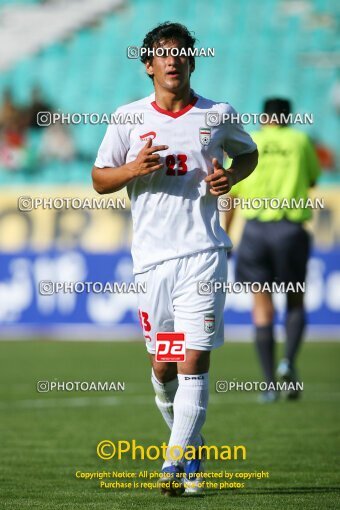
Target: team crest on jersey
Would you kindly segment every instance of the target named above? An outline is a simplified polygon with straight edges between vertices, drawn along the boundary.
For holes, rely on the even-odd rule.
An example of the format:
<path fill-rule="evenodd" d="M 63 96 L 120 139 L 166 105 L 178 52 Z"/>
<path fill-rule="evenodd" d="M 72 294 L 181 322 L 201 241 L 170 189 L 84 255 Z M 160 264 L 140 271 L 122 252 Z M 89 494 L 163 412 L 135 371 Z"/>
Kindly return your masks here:
<path fill-rule="evenodd" d="M 213 314 L 205 314 L 204 317 L 204 331 L 209 334 L 209 333 L 213 333 L 215 330 L 215 315 Z"/>
<path fill-rule="evenodd" d="M 211 137 L 211 128 L 210 128 L 204 127 L 206 128 L 200 128 L 199 131 L 200 142 L 201 144 L 206 146 L 210 143 Z"/>
<path fill-rule="evenodd" d="M 156 132 L 152 131 L 149 132 L 142 135 L 140 135 L 140 140 L 145 142 L 150 138 L 152 141 L 156 136 Z"/>

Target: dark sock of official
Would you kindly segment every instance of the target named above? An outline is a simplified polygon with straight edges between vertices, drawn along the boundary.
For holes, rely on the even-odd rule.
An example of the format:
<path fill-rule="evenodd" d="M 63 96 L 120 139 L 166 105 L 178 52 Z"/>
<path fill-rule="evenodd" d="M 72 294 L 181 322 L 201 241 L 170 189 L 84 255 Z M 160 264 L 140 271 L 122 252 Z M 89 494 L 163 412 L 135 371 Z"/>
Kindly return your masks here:
<path fill-rule="evenodd" d="M 288 310 L 287 314 L 285 327 L 286 329 L 286 337 L 285 356 L 289 361 L 289 363 L 293 366 L 298 349 L 301 343 L 305 326 L 305 313 L 303 307 L 299 307 Z"/>
<path fill-rule="evenodd" d="M 256 327 L 255 341 L 256 347 L 260 361 L 261 366 L 265 377 L 266 382 L 269 383 L 274 381 L 274 342 L 273 325 L 269 324 L 271 325 Z"/>

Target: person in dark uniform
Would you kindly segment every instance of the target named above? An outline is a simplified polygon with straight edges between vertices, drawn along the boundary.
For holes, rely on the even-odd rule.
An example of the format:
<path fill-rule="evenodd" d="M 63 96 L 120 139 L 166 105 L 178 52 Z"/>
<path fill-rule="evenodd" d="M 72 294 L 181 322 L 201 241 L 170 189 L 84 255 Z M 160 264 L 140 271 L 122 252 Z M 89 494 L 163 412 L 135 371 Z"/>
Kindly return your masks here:
<path fill-rule="evenodd" d="M 259 149 L 259 163 L 257 169 L 247 178 L 233 187 L 229 195 L 245 199 L 243 203 L 250 207 L 241 209 L 246 222 L 238 251 L 236 266 L 236 281 L 268 283 L 278 282 L 297 284 L 305 281 L 306 269 L 310 248 L 310 237 L 302 224 L 311 218 L 311 208 L 304 206 L 307 201 L 309 188 L 314 186 L 320 170 L 315 150 L 306 134 L 288 126 L 284 119 L 291 111 L 291 106 L 288 100 L 277 98 L 265 100 L 264 112 L 268 114 L 268 123 L 264 125 L 261 130 L 251 134 Z M 274 356 L 274 307 L 271 293 L 267 291 L 253 294 L 253 320 L 255 327 L 255 342 L 265 380 L 269 383 L 275 381 Z M 302 338 L 305 325 L 304 292 L 287 291 L 286 296 L 287 311 L 285 326 L 286 339 L 285 346 L 285 354 L 277 369 L 277 375 L 286 381 L 297 382 L 295 360 Z M 262 401 L 269 402 L 276 401 L 278 393 L 271 390 L 262 394 Z M 233 209 L 226 214 L 226 230 L 228 231 L 233 217 Z M 287 398 L 297 398 L 299 393 L 295 390 L 287 392 Z M 270 199 L 277 199 L 274 206 L 270 207 Z M 278 202 L 283 204 L 283 207 L 277 207 Z M 256 199 L 256 208 L 252 207 Z"/>

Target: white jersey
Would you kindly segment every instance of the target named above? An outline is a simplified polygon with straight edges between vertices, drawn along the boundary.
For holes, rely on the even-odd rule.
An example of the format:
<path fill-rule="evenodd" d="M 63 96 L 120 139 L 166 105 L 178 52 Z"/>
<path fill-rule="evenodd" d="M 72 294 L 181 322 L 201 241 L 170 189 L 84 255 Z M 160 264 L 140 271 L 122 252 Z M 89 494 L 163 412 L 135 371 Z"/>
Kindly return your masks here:
<path fill-rule="evenodd" d="M 148 137 L 152 138 L 153 145 L 168 145 L 168 149 L 159 153 L 164 164 L 162 169 L 143 177 L 136 178 L 126 186 L 131 202 L 133 229 L 132 254 L 135 274 L 144 272 L 163 261 L 188 255 L 211 249 L 225 248 L 230 249 L 232 245 L 230 239 L 220 225 L 217 198 L 209 192 L 210 187 L 204 179 L 213 172 L 212 158 L 216 158 L 222 164 L 224 151 L 232 158 L 242 154 L 253 152 L 256 148 L 255 144 L 240 124 L 230 122 L 207 128 L 206 117 L 207 112 L 236 114 L 235 110 L 227 103 L 218 103 L 195 94 L 194 102 L 176 113 L 161 109 L 155 102 L 155 95 L 153 94 L 143 99 L 121 107 L 116 111 L 124 116 L 142 113 L 144 117 L 144 124 L 110 124 L 97 154 L 95 166 L 99 168 L 121 166 L 134 160 L 145 144 Z"/>

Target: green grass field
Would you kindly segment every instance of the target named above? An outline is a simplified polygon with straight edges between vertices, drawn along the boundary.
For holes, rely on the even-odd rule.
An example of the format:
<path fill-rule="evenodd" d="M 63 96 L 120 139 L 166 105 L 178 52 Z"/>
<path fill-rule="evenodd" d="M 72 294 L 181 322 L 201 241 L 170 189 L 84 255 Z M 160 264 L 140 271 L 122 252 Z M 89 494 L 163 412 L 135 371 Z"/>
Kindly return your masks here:
<path fill-rule="evenodd" d="M 168 440 L 168 431 L 154 404 L 149 365 L 142 343 L 22 342 L 0 342 L 1 472 L 0 509 L 68 509 L 72 510 L 159 509 L 213 510 L 222 509 L 334 509 L 340 506 L 339 466 L 336 461 L 339 450 L 338 425 L 339 421 L 340 379 L 339 367 L 340 343 L 310 343 L 304 345 L 299 366 L 305 389 L 299 402 L 280 401 L 269 405 L 258 404 L 256 394 L 244 392 L 215 393 L 215 380 L 260 380 L 252 344 L 229 343 L 213 354 L 211 375 L 211 400 L 204 432 L 208 444 L 244 444 L 247 448 L 247 461 L 209 461 L 207 471 L 269 471 L 270 479 L 248 481 L 244 489 L 210 490 L 200 497 L 163 498 L 157 491 L 99 489 L 99 480 L 80 480 L 75 478 L 75 471 L 160 470 L 161 461 L 100 460 L 96 454 L 96 444 L 102 440 L 136 439 L 138 443 L 146 446 Z M 54 380 L 63 381 L 126 381 L 125 393 L 89 392 L 60 392 L 38 393 L 36 389 L 37 380 Z"/>

